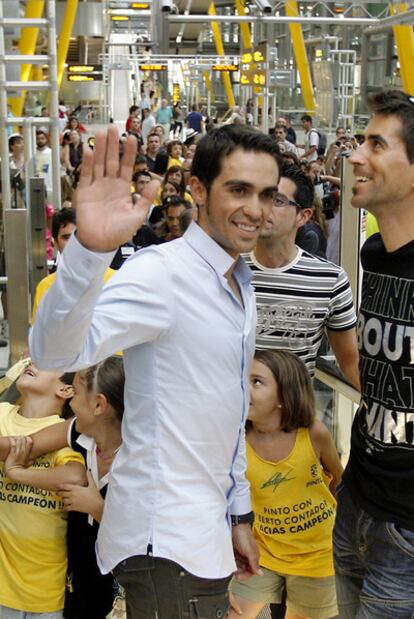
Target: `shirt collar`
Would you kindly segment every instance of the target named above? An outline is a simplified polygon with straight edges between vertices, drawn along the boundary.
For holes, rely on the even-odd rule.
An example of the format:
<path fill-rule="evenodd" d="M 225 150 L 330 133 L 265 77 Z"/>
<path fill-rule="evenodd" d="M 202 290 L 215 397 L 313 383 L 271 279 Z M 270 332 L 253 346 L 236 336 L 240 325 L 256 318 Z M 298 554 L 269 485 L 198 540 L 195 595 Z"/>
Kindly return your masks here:
<path fill-rule="evenodd" d="M 250 270 L 245 263 L 243 259 L 239 257 L 236 261 L 197 224 L 193 222 L 184 234 L 183 238 L 191 247 L 199 255 L 219 274 L 223 276 L 228 272 L 230 268 L 234 267 L 234 273 L 239 281 L 243 283 L 249 282 L 251 278 L 251 274 Z"/>
<path fill-rule="evenodd" d="M 82 434 L 80 434 L 76 440 L 76 442 L 88 452 L 92 452 L 94 449 L 96 444 L 94 438 L 88 435 Z"/>

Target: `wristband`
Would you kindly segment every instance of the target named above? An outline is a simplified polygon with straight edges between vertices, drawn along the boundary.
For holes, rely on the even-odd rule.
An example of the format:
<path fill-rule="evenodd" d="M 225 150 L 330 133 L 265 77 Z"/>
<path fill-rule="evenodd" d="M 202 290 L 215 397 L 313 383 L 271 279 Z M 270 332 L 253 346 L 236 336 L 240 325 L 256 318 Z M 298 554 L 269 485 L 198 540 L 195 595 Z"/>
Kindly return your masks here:
<path fill-rule="evenodd" d="M 252 528 L 254 521 L 254 513 L 255 512 L 251 511 L 250 512 L 240 515 L 231 515 L 231 522 L 232 526 L 236 526 L 240 524 L 249 524 Z"/>

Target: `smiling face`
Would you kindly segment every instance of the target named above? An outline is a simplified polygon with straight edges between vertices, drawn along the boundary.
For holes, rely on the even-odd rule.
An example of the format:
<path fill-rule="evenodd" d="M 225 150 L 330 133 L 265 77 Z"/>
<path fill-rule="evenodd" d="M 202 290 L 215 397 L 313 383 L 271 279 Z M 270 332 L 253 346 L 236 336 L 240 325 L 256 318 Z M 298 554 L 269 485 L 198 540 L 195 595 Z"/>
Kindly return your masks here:
<path fill-rule="evenodd" d="M 395 116 L 374 115 L 367 127 L 365 134 L 365 141 L 357 150 L 353 151 L 348 161 L 353 167 L 355 179 L 352 189 L 353 195 L 351 203 L 354 207 L 365 209 L 373 213 L 384 207 L 403 205 L 414 197 L 414 164 L 410 164 L 401 135 L 402 125 L 400 120 Z"/>
<path fill-rule="evenodd" d="M 233 257 L 237 258 L 240 253 L 251 251 L 255 245 L 272 207 L 274 196 L 277 190 L 279 171 L 277 163 L 270 154 L 259 152 L 248 151 L 238 148 L 222 160 L 220 173 L 213 181 L 208 192 L 197 177 L 192 177 L 190 181 L 192 195 L 199 206 L 199 213 L 198 222 L 202 229 Z"/>
<path fill-rule="evenodd" d="M 270 369 L 264 364 L 254 359 L 250 376 L 250 405 L 248 415 L 248 419 L 253 421 L 262 422 L 276 415 L 280 415 L 281 404 L 279 399 L 278 386 L 274 376 Z"/>
<path fill-rule="evenodd" d="M 16 383 L 17 388 L 22 395 L 30 394 L 43 395 L 54 395 L 65 385 L 60 379 L 61 373 L 42 371 L 38 369 L 31 363 L 22 373 Z"/>

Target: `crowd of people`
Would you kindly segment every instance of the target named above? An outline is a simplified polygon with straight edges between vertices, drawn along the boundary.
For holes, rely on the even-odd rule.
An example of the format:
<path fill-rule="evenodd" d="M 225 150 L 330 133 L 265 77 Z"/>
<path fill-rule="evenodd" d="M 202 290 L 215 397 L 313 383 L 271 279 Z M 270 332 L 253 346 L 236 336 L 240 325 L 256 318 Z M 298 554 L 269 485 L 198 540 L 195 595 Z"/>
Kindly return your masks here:
<path fill-rule="evenodd" d="M 123 135 L 113 126 L 95 135 L 92 148 L 82 143 L 83 127 L 73 115 L 66 119 L 61 142 L 62 177 L 68 190 L 60 209 L 48 202 L 51 158 L 46 130 L 37 130 L 37 171 L 46 178 L 45 217 L 50 218 L 50 233 L 45 241 L 51 272 L 38 286 L 33 304 L 30 356 L 16 384 L 21 399 L 0 403 L 0 565 L 0 619 L 103 619 L 124 612 L 129 619 L 178 619 L 223 617 L 253 619 L 270 603 L 274 619 L 410 619 L 414 613 L 413 432 L 412 332 L 414 208 L 414 102 L 404 92 L 385 90 L 369 96 L 372 117 L 363 136 L 353 136 L 340 126 L 331 145 L 309 115 L 303 115 L 304 143 L 299 145 L 288 117 L 279 118 L 267 136 L 251 126 L 252 110 L 235 108 L 221 126 L 211 127 L 196 106 L 186 117 L 181 108 L 162 100 L 155 113 L 147 103 L 131 107 Z M 313 380 L 320 346 L 330 346 L 344 377 L 362 396 L 352 429 L 350 458 L 344 471 L 330 432 L 316 416 Z M 364 274 L 358 320 L 348 276 L 339 263 L 335 231 L 339 218 L 339 166 L 344 156 L 354 168 L 352 206 L 368 211 L 380 233 L 370 235 L 362 251 Z M 22 136 L 10 135 L 10 166 L 22 170 Z M 123 595 L 127 610 L 116 607 Z"/>

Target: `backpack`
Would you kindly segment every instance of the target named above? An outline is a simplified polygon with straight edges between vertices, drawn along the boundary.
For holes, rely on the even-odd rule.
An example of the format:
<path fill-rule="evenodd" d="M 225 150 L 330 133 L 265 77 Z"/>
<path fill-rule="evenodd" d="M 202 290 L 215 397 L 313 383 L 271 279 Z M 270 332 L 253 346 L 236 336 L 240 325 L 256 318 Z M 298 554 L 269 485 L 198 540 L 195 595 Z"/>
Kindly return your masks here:
<path fill-rule="evenodd" d="M 323 155 L 325 154 L 327 146 L 327 138 L 326 134 L 319 130 L 313 129 L 311 130 L 314 131 L 318 134 L 319 140 L 317 150 L 317 154 L 318 156 Z"/>

